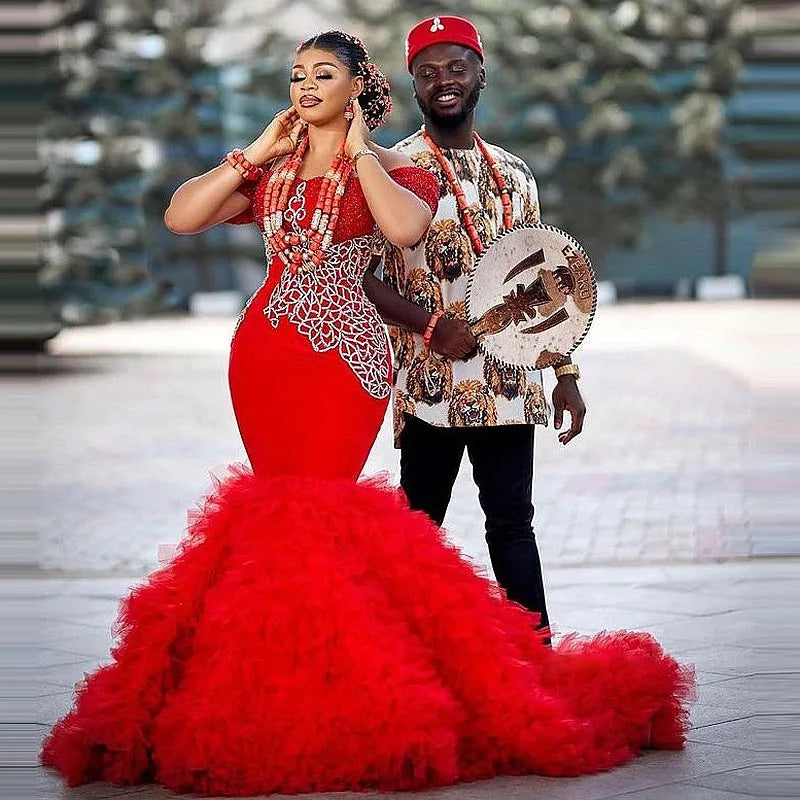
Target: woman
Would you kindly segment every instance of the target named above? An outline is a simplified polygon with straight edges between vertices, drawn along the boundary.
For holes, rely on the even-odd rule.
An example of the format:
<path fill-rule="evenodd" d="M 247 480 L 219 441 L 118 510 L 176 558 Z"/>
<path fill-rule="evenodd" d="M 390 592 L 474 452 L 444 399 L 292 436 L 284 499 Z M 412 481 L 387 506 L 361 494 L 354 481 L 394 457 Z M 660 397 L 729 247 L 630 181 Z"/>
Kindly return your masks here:
<path fill-rule="evenodd" d="M 409 511 L 401 494 L 376 481 L 356 482 L 385 413 L 390 387 L 389 354 L 381 322 L 362 285 L 378 237 L 406 247 L 422 238 L 436 205 L 439 189 L 431 175 L 368 140 L 390 107 L 388 86 L 358 40 L 334 31 L 300 45 L 291 74 L 291 106 L 242 152 L 233 151 L 218 168 L 179 187 L 165 216 L 169 227 L 188 234 L 222 222 L 256 221 L 264 236 L 268 261 L 267 279 L 247 305 L 232 341 L 230 364 L 231 399 L 253 469 L 236 468 L 195 515 L 177 558 L 132 593 L 123 604 L 112 661 L 79 685 L 75 706 L 46 739 L 41 758 L 76 785 L 96 778 L 126 784 L 154 779 L 174 790 L 229 795 L 367 789 L 412 789 L 507 774 L 575 775 L 609 768 L 633 757 L 643 747 L 679 748 L 683 744 L 690 677 L 648 635 L 621 633 L 545 646 L 532 616 L 472 569 L 425 516 Z M 427 315 L 407 323 L 432 335 Z M 472 346 L 467 335 L 454 348 Z"/>

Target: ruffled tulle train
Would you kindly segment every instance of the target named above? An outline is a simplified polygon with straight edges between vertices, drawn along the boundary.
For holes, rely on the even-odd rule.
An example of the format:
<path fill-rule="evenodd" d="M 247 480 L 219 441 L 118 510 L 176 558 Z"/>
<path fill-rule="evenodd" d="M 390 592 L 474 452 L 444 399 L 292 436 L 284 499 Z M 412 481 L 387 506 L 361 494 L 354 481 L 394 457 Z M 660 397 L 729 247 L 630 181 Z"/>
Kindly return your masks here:
<path fill-rule="evenodd" d="M 607 633 L 587 639 L 570 636 L 552 650 L 543 644 L 532 617 L 473 569 L 422 514 L 409 512 L 403 495 L 378 479 L 358 484 L 293 477 L 261 479 L 242 466 L 219 484 L 190 522 L 189 534 L 173 560 L 131 593 L 122 606 L 112 661 L 80 684 L 73 710 L 55 726 L 43 747 L 42 762 L 61 771 L 71 785 L 101 779 L 124 785 L 153 779 L 176 791 L 232 795 L 371 789 L 411 789 L 507 774 L 575 775 L 607 769 L 631 759 L 645 746 L 676 749 L 684 743 L 692 677 L 644 633 Z"/>

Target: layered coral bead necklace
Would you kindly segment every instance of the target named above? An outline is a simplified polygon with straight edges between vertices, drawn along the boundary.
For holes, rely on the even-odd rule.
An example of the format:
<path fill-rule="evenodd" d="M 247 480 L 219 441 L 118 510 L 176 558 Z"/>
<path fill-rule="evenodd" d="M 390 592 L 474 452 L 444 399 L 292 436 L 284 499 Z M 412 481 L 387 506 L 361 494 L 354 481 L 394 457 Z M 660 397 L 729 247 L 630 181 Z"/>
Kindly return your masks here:
<path fill-rule="evenodd" d="M 466 199 L 464 191 L 449 162 L 424 127 L 421 135 L 437 160 L 447 181 L 450 193 L 455 196 L 460 219 L 466 230 L 475 254 L 480 255 L 487 248 L 481 241 Z M 509 231 L 513 226 L 513 205 L 510 190 L 505 178 L 500 171 L 495 160 L 478 134 L 474 133 L 474 140 L 481 154 L 489 167 L 497 191 L 501 199 L 504 230 Z"/>
<path fill-rule="evenodd" d="M 316 205 L 308 231 L 301 234 L 283 229 L 284 214 L 289 206 L 291 188 L 298 174 L 308 147 L 308 135 L 303 135 L 294 151 L 279 169 L 275 170 L 269 178 L 264 200 L 265 214 L 264 219 L 265 235 L 271 248 L 295 275 L 298 271 L 311 271 L 322 264 L 325 251 L 331 244 L 340 215 L 341 205 L 347 182 L 353 171 L 353 161 L 346 155 L 344 141 L 323 178 Z"/>

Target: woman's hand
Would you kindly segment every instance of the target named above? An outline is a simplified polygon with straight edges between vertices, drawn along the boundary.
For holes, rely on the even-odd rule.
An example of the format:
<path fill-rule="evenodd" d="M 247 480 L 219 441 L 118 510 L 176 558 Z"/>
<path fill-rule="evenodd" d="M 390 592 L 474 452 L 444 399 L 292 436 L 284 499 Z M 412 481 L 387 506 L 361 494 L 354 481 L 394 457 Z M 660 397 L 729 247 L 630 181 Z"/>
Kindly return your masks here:
<path fill-rule="evenodd" d="M 358 98 L 354 98 L 352 102 L 354 117 L 350 124 L 345 143 L 345 151 L 347 156 L 351 158 L 359 152 L 370 147 L 370 131 L 364 120 L 363 113 L 359 103 Z"/>
<path fill-rule="evenodd" d="M 305 125 L 294 108 L 290 107 L 278 113 L 255 141 L 243 150 L 245 157 L 255 165 L 262 165 L 278 157 L 292 153 L 296 147 L 298 139 Z"/>

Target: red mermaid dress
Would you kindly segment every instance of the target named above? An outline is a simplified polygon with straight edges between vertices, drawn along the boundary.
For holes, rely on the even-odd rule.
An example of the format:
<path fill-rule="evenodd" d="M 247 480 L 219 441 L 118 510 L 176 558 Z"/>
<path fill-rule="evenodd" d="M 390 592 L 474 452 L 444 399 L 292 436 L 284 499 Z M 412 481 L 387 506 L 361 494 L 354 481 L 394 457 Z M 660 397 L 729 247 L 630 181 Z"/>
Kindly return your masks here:
<path fill-rule="evenodd" d="M 552 650 L 543 644 L 533 617 L 472 568 L 423 514 L 409 511 L 402 492 L 376 480 L 357 480 L 385 413 L 390 389 L 390 357 L 384 327 L 361 287 L 377 232 L 355 175 L 348 183 L 334 243 L 318 271 L 293 274 L 268 253 L 269 275 L 246 307 L 232 342 L 229 377 L 234 410 L 253 470 L 235 467 L 195 514 L 176 556 L 124 599 L 110 661 L 79 683 L 73 709 L 57 723 L 43 745 L 42 762 L 59 770 L 71 786 L 98 779 L 126 785 L 154 780 L 176 791 L 236 796 L 362 789 L 413 789 L 508 774 L 578 775 L 607 769 L 633 758 L 644 746 L 678 749 L 684 742 L 691 677 L 646 634 L 621 632 L 587 638 L 567 637 Z M 296 181 L 283 227 L 300 231 L 308 228 L 320 180 Z M 404 166 L 391 174 L 435 208 L 439 189 L 429 172 Z M 264 180 L 252 195 L 251 210 L 235 221 L 263 220 Z"/>

